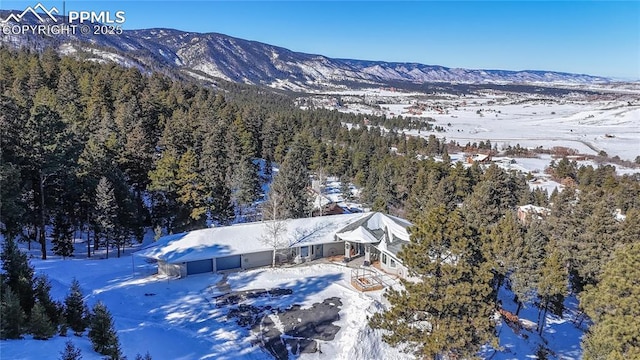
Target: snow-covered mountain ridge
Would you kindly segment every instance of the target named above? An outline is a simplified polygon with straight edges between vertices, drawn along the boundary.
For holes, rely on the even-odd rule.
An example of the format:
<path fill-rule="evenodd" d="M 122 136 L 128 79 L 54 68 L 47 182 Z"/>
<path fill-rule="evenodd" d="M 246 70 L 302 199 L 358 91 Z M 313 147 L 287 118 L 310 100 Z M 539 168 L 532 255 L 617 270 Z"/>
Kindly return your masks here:
<path fill-rule="evenodd" d="M 422 64 L 330 58 L 325 56 L 296 52 L 280 47 L 216 33 L 198 33 L 167 29 L 154 28 L 141 30 L 125 30 L 121 35 L 109 34 L 79 34 L 53 35 L 13 34 L 9 31 L 0 31 L 0 44 L 16 48 L 26 47 L 37 51 L 52 46 L 62 53 L 88 53 L 93 55 L 88 58 L 100 61 L 114 61 L 126 66 L 136 66 L 144 70 L 177 71 L 198 78 L 207 77 L 220 78 L 235 82 L 291 89 L 315 89 L 340 86 L 378 85 L 397 86 L 403 83 L 450 82 L 477 83 L 499 82 L 514 83 L 555 83 L 584 84 L 608 82 L 608 78 L 586 75 L 547 71 L 474 70 Z M 35 17 L 25 16 L 21 23 L 38 23 Z M 0 18 L 5 19 L 12 11 L 0 11 Z M 0 26 L 17 25 L 10 21 Z"/>

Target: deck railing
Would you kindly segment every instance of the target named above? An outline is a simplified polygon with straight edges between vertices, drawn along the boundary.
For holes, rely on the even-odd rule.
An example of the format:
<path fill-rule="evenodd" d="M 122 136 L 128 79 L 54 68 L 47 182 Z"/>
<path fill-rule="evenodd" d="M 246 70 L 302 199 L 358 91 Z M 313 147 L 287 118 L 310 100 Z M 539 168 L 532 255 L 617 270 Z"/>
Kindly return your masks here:
<path fill-rule="evenodd" d="M 355 268 L 351 270 L 351 283 L 354 287 L 360 291 L 369 291 L 380 290 L 384 288 L 384 285 L 377 273 L 371 270 L 363 268 Z"/>

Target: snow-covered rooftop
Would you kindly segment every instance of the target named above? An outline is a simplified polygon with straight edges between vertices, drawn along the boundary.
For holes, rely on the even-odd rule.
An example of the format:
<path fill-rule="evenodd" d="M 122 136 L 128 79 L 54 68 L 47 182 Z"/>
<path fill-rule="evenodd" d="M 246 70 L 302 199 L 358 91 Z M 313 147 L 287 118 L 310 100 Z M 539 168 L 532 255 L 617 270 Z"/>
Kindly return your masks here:
<path fill-rule="evenodd" d="M 266 221 L 203 229 L 165 236 L 159 239 L 155 245 L 135 253 L 135 255 L 175 263 L 273 250 L 272 244 L 268 239 L 268 225 L 271 221 Z M 375 243 L 381 241 L 371 231 L 383 230 L 391 237 L 390 241 L 397 239 L 409 241 L 409 235 L 405 227 L 412 225 L 408 221 L 376 212 L 369 212 L 298 219 L 285 220 L 286 228 L 281 237 L 286 247 L 295 247 L 330 243 L 336 241 L 347 241 L 363 243 Z"/>
<path fill-rule="evenodd" d="M 154 246 L 134 253 L 138 256 L 153 258 L 171 263 L 175 263 L 226 256 L 273 250 L 272 246 L 266 241 L 269 222 L 255 222 L 229 226 L 210 228 L 183 233 L 170 235 L 160 238 Z M 336 241 L 335 235 L 338 231 L 355 222 L 366 218 L 373 213 L 357 213 L 331 216 L 285 220 L 286 229 L 281 238 L 291 247 L 328 243 Z"/>
<path fill-rule="evenodd" d="M 380 239 L 378 239 L 370 232 L 363 227 L 359 225 L 356 229 L 339 233 L 337 235 L 341 240 L 360 243 L 376 243 L 380 241 Z"/>

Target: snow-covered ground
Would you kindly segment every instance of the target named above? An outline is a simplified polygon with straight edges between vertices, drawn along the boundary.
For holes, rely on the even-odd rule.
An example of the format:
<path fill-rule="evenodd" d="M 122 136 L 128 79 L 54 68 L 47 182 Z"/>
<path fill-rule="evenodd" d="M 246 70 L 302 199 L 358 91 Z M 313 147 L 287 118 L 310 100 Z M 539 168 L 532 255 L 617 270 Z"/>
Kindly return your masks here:
<path fill-rule="evenodd" d="M 321 190 L 322 192 L 322 198 L 316 198 L 314 205 L 316 208 L 320 204 L 325 205 L 329 203 L 335 203 L 342 208 L 352 212 L 362 212 L 369 211 L 369 209 L 364 207 L 361 203 L 357 202 L 361 191 L 354 185 L 350 183 L 349 186 L 349 193 L 347 197 L 342 191 L 342 184 L 337 177 L 330 176 L 326 178 Z"/>
<path fill-rule="evenodd" d="M 424 112 L 423 116 L 429 116 L 436 120 L 436 124 L 444 127 L 448 131 L 435 134 L 463 144 L 489 140 L 500 149 L 518 144 L 522 147 L 535 148 L 541 146 L 548 149 L 559 146 L 575 149 L 580 153 L 595 155 L 604 150 L 609 156 L 618 156 L 623 159 L 631 160 L 640 155 L 640 105 L 595 103 L 571 103 L 565 104 L 551 103 L 529 104 L 531 103 L 490 105 L 484 104 L 469 104 L 448 110 L 448 114 L 441 114 L 433 112 Z M 423 136 L 430 136 L 429 132 L 410 130 L 408 134 Z"/>
<path fill-rule="evenodd" d="M 48 260 L 30 259 L 37 272 L 46 274 L 52 280 L 52 298 L 63 300 L 74 277 L 79 281 L 87 303 L 90 307 L 98 301 L 104 302 L 112 313 L 124 353 L 131 358 L 148 351 L 154 359 L 273 359 L 268 353 L 253 343 L 254 339 L 249 329 L 240 326 L 232 319 L 225 317 L 228 309 L 216 307 L 212 298 L 223 293 L 215 286 L 223 277 L 218 274 L 204 274 L 181 279 L 168 279 L 155 276 L 143 259 L 131 256 L 129 251 L 122 258 L 64 260 L 53 257 Z M 328 264 L 316 264 L 304 266 L 274 269 L 266 268 L 228 274 L 228 282 L 232 291 L 253 289 L 292 288 L 293 295 L 273 299 L 273 305 L 281 308 L 296 304 L 306 307 L 330 297 L 339 297 L 342 301 L 339 321 L 335 324 L 341 327 L 334 341 L 321 344 L 322 353 L 300 355 L 299 359 L 404 359 L 406 355 L 380 342 L 380 334 L 366 329 L 367 317 L 380 308 L 381 291 L 364 295 L 350 286 L 350 269 L 340 265 Z M 100 359 L 99 354 L 93 352 L 87 336 L 79 337 L 71 335 L 67 337 L 58 336 L 46 341 L 33 340 L 29 335 L 22 340 L 0 341 L 0 359 L 35 359 L 56 358 L 69 339 L 81 350 L 84 359 Z M 78 244 L 78 254 L 82 254 L 84 245 Z"/>
<path fill-rule="evenodd" d="M 582 354 L 580 342 L 586 328 L 586 321 L 580 322 L 580 315 L 577 310 L 578 302 L 575 296 L 570 296 L 564 301 L 565 308 L 562 318 L 548 312 L 542 338 L 536 331 L 535 326 L 538 316 L 539 309 L 533 306 L 523 307 L 518 315 L 520 323 L 530 324 L 531 330 L 523 329 L 515 330 L 502 321 L 497 329 L 499 336 L 499 344 L 502 350 L 497 352 L 491 348 L 482 353 L 483 357 L 488 359 L 503 360 L 536 359 L 535 355 L 541 345 L 550 351 L 546 358 L 551 359 L 580 359 Z M 502 302 L 503 308 L 515 314 L 518 305 L 513 301 L 514 294 L 502 287 L 499 293 L 499 298 Z"/>
<path fill-rule="evenodd" d="M 325 93 L 308 99 L 317 106 L 335 109 L 342 112 L 430 119 L 437 126 L 444 128 L 446 132 L 429 132 L 405 129 L 406 134 L 427 137 L 431 134 L 464 144 L 489 140 L 500 148 L 518 144 L 523 147 L 534 148 L 541 146 L 548 149 L 558 146 L 574 149 L 583 154 L 597 155 L 601 150 L 612 156 L 618 156 L 624 160 L 633 160 L 640 155 L 640 90 L 636 86 L 631 89 L 619 84 L 619 89 L 610 87 L 590 90 L 606 91 L 604 95 L 592 95 L 581 93 L 554 96 L 550 95 L 514 93 L 484 90 L 471 95 L 433 94 L 422 94 L 384 89 L 370 89 Z"/>
<path fill-rule="evenodd" d="M 380 331 L 371 330 L 367 325 L 367 318 L 384 307 L 383 291 L 363 293 L 356 291 L 350 284 L 350 269 L 340 264 L 323 262 L 276 269 L 264 268 L 228 274 L 225 280 L 230 287 L 226 290 L 218 285 L 224 277 L 219 274 L 202 274 L 180 279 L 162 278 L 154 275 L 154 267 L 140 258 L 131 256 L 133 249 L 128 249 L 122 258 L 100 259 L 101 253 L 90 259 L 83 258 L 84 244 L 79 243 L 77 253 L 79 258 L 63 260 L 54 256 L 45 261 L 32 257 L 31 262 L 37 273 L 45 273 L 52 282 L 52 298 L 63 300 L 74 277 L 79 281 L 87 303 L 90 307 L 98 301 L 104 302 L 112 313 L 124 353 L 130 358 L 148 352 L 155 359 L 273 359 L 268 353 L 256 344 L 255 337 L 248 328 L 238 325 L 233 318 L 227 319 L 228 308 L 217 306 L 214 298 L 228 291 L 281 288 L 292 289 L 292 294 L 273 298 L 263 297 L 252 300 L 254 305 L 286 308 L 294 304 L 307 308 L 328 298 L 341 298 L 340 319 L 333 324 L 341 327 L 334 340 L 319 343 L 322 353 L 302 354 L 297 359 L 339 359 L 360 360 L 383 359 L 409 359 L 413 357 L 382 342 Z M 518 359 L 531 358 L 542 341 L 553 351 L 551 359 L 580 359 L 579 344 L 583 331 L 573 325 L 577 306 L 576 298 L 568 298 L 564 319 L 548 315 L 543 341 L 535 332 L 523 330 L 518 335 L 505 325 L 499 325 L 500 343 L 504 349 L 494 354 L 493 350 L 485 350 L 482 357 L 496 359 Z M 81 350 L 84 360 L 101 359 L 93 350 L 86 334 L 82 337 L 71 335 L 64 337 L 57 336 L 47 341 L 33 340 L 29 335 L 21 340 L 0 340 L 0 359 L 34 359 L 57 358 L 69 339 Z M 504 289 L 499 295 L 506 309 L 515 311 L 512 294 Z M 521 310 L 520 317 L 535 322 L 538 312 L 536 308 L 530 307 Z M 394 282 L 389 276 L 385 282 Z"/>

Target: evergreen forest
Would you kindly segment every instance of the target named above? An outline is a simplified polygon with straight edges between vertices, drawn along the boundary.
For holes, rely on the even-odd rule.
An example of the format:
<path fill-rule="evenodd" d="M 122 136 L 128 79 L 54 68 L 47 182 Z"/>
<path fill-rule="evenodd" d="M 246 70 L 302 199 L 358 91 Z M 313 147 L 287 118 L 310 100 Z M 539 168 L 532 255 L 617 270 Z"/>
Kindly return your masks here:
<path fill-rule="evenodd" d="M 405 290 L 387 292 L 391 310 L 371 317 L 370 326 L 387 330 L 384 340 L 395 345 L 407 344 L 420 358 L 467 358 L 475 356 L 483 344 L 496 344 L 495 322 L 490 319 L 499 306 L 498 289 L 508 286 L 522 306 L 538 306 L 543 314 L 537 325 L 541 334 L 547 312 L 562 316 L 564 298 L 576 294 L 589 328 L 583 342 L 584 359 L 628 359 L 640 357 L 640 275 L 640 176 L 617 174 L 614 166 L 581 166 L 564 158 L 550 165 L 549 171 L 568 185 L 561 191 L 530 190 L 526 174 L 506 171 L 498 167 L 452 163 L 448 154 L 458 145 L 436 137 L 421 138 L 405 136 L 401 129 L 416 127 L 415 120 L 348 114 L 322 109 L 301 110 L 294 105 L 296 95 L 221 81 L 214 87 L 157 73 L 144 73 L 134 68 L 62 57 L 50 50 L 37 53 L 0 48 L 0 228 L 3 234 L 2 317 L 12 316 L 17 327 L 2 328 L 2 338 L 14 338 L 28 332 L 47 338 L 65 325 L 74 331 L 103 328 L 102 333 L 92 332 L 88 336 L 107 338 L 98 350 L 122 356 L 109 324 L 109 311 L 99 304 L 92 312 L 101 316 L 86 317 L 87 309 L 55 303 L 44 295 L 47 283 L 22 264 L 13 240 L 39 247 L 42 260 L 51 252 L 62 257 L 74 257 L 73 242 L 76 232 L 87 236 L 87 256 L 97 249 L 114 249 L 116 256 L 152 229 L 158 236 L 201 228 L 210 223 L 223 225 L 241 221 L 262 220 L 255 203 L 278 195 L 281 216 L 294 218 L 310 216 L 307 190 L 311 176 L 332 175 L 361 188 L 360 201 L 369 208 L 411 220 L 411 243 L 399 254 L 418 282 L 403 281 Z M 550 208 L 548 216 L 523 222 L 516 217 L 516 206 L 528 204 Z M 263 187 L 273 176 L 272 194 L 264 194 Z M 279 167 L 278 175 L 271 174 L 272 163 Z"/>

